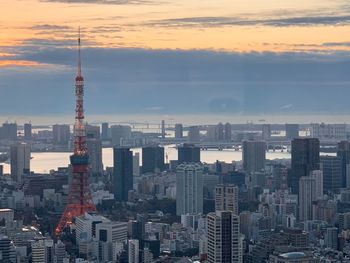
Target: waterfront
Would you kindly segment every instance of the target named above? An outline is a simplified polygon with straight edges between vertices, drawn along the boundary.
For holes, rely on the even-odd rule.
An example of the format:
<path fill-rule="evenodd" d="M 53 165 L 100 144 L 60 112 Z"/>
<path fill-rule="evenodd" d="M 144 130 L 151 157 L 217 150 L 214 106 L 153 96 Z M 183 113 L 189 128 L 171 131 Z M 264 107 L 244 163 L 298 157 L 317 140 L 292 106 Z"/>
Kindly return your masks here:
<path fill-rule="evenodd" d="M 57 169 L 57 167 L 66 167 L 69 163 L 69 156 L 72 154 L 68 152 L 42 152 L 38 153 L 32 153 L 31 166 L 31 171 L 38 173 L 47 173 L 53 169 Z M 201 158 L 202 162 L 213 163 L 217 160 L 226 162 L 239 161 L 242 159 L 242 152 L 231 149 L 226 149 L 221 151 L 217 150 L 201 150 Z M 113 148 L 103 148 L 103 161 L 104 167 L 113 167 Z M 266 154 L 267 159 L 288 159 L 291 157 L 289 152 L 282 152 L 278 151 L 274 152 L 271 151 Z M 165 149 L 165 153 L 167 157 L 165 161 L 176 160 L 177 158 L 177 149 L 166 145 Z M 4 173 L 10 173 L 10 165 L 4 162 Z M 133 151 L 135 153 L 140 153 L 140 161 L 142 161 L 141 148 L 134 148 Z"/>

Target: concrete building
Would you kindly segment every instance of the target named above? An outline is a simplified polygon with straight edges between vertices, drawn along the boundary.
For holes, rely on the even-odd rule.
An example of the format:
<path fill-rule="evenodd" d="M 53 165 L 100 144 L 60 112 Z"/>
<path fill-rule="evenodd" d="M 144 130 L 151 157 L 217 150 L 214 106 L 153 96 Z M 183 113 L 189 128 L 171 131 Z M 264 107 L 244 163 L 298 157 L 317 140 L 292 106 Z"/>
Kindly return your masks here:
<path fill-rule="evenodd" d="M 350 142 L 348 141 L 342 141 L 338 143 L 337 157 L 338 157 L 341 159 L 342 163 L 342 188 L 349 188 L 350 186 L 350 177 L 349 179 L 350 173 Z M 349 173 L 349 177 L 348 175 Z"/>
<path fill-rule="evenodd" d="M 91 138 L 87 138 L 87 146 L 89 158 L 89 164 L 90 172 L 94 175 L 102 175 L 103 171 L 102 154 L 102 141 L 99 139 Z"/>
<path fill-rule="evenodd" d="M 207 216 L 207 227 L 208 249 L 208 262 L 211 263 L 237 263 L 243 262 L 242 255 L 242 245 L 240 235 L 240 224 L 239 217 L 228 211 L 217 211 L 214 213 L 209 213 Z"/>
<path fill-rule="evenodd" d="M 238 199 L 239 189 L 237 186 L 233 185 L 228 185 L 220 184 L 215 187 L 215 211 L 229 211 L 233 213 L 234 215 L 238 215 L 239 210 L 238 207 Z"/>
<path fill-rule="evenodd" d="M 203 169 L 201 165 L 197 164 L 182 164 L 177 167 L 176 182 L 176 213 L 180 216 L 186 214 L 196 214 L 203 213 Z"/>
<path fill-rule="evenodd" d="M 230 123 L 226 123 L 224 127 L 224 139 L 226 142 L 230 142 L 232 139 L 232 125 Z"/>
<path fill-rule="evenodd" d="M 299 138 L 299 124 L 286 124 L 285 127 L 286 134 L 286 138 L 290 139 L 291 140 L 298 138 Z"/>
<path fill-rule="evenodd" d="M 266 141 L 270 140 L 271 136 L 271 125 L 269 124 L 263 124 L 262 127 L 262 140 Z"/>
<path fill-rule="evenodd" d="M 112 243 L 119 242 L 123 242 L 127 241 L 127 222 L 104 222 L 96 225 L 96 236 L 97 240 L 104 242 L 114 242 Z"/>
<path fill-rule="evenodd" d="M 13 141 L 17 140 L 17 129 L 18 131 L 17 124 L 15 123 L 11 123 L 5 122 L 7 123 L 3 123 L 0 131 L 1 131 L 0 135 L 0 139 L 9 140 Z"/>
<path fill-rule="evenodd" d="M 304 176 L 309 176 L 310 172 L 314 170 L 320 170 L 320 143 L 318 139 L 314 138 L 300 138 L 298 139 L 293 139 L 292 143 L 291 162 L 291 168 L 290 172 L 288 176 L 288 185 L 291 189 L 293 194 L 298 194 L 299 186 L 299 179 Z"/>
<path fill-rule="evenodd" d="M 102 216 L 98 215 L 94 213 L 86 213 L 83 215 L 78 217 L 77 216 L 75 220 L 76 230 L 76 241 L 78 245 L 82 242 L 87 242 L 91 241 L 93 237 L 96 237 L 96 226 L 101 223 L 106 223 L 110 222 L 110 220 Z"/>
<path fill-rule="evenodd" d="M 326 229 L 325 238 L 325 245 L 328 249 L 329 248 L 336 250 L 338 249 L 338 228 L 334 227 L 329 227 Z"/>
<path fill-rule="evenodd" d="M 189 163 L 200 163 L 200 148 L 196 146 L 193 144 L 184 144 L 178 147 L 178 164 Z"/>
<path fill-rule="evenodd" d="M 114 125 L 110 127 L 111 133 L 111 135 L 112 145 L 116 146 L 120 146 L 123 139 L 127 139 L 131 138 L 131 127 L 129 126 L 118 125 Z"/>
<path fill-rule="evenodd" d="M 315 170 L 310 172 L 310 177 L 315 180 L 315 198 L 319 200 L 323 199 L 324 190 L 324 186 L 323 173 L 321 170 Z"/>
<path fill-rule="evenodd" d="M 14 210 L 7 208 L 2 208 L 4 209 L 0 209 L 0 221 L 3 221 L 4 220 L 6 224 L 8 223 L 12 223 L 14 219 Z"/>
<path fill-rule="evenodd" d="M 175 138 L 178 139 L 182 139 L 183 137 L 183 125 L 178 123 L 176 124 L 175 125 Z"/>
<path fill-rule="evenodd" d="M 32 263 L 44 263 L 48 262 L 46 261 L 45 244 L 45 243 L 43 239 L 39 240 L 37 240 L 32 242 L 31 244 L 32 256 Z"/>
<path fill-rule="evenodd" d="M 11 175 L 13 180 L 19 183 L 22 183 L 24 174 L 29 175 L 30 173 L 30 162 L 31 154 L 30 145 L 23 143 L 18 143 L 20 144 L 12 145 L 10 149 L 11 169 Z"/>
<path fill-rule="evenodd" d="M 311 137 L 320 139 L 321 140 L 342 140 L 346 139 L 346 124 L 328 124 L 320 123 L 322 124 L 317 123 L 313 123 L 312 125 L 311 123 Z"/>
<path fill-rule="evenodd" d="M 288 253 L 284 253 L 277 255 L 274 254 L 270 255 L 268 263 L 318 263 L 319 261 L 317 258 L 313 257 L 311 253 L 303 252 L 286 252 Z"/>
<path fill-rule="evenodd" d="M 70 126 L 66 124 L 61 125 L 57 124 L 55 125 L 53 125 L 53 143 L 57 145 L 68 145 L 68 144 L 70 140 Z"/>
<path fill-rule="evenodd" d="M 164 170 L 165 164 L 164 147 L 156 146 L 148 146 L 142 148 L 142 173 L 148 173 L 161 172 Z"/>
<path fill-rule="evenodd" d="M 139 240 L 135 240 L 133 239 L 128 241 L 128 263 L 139 263 Z"/>
<path fill-rule="evenodd" d="M 189 127 L 188 136 L 188 142 L 192 143 L 196 143 L 200 142 L 200 127 L 198 126 L 191 126 Z"/>
<path fill-rule="evenodd" d="M 121 147 L 115 147 L 114 150 L 114 167 L 112 183 L 113 183 L 113 191 L 115 198 L 119 201 L 124 201 L 124 202 L 128 201 L 128 192 L 133 189 L 133 152 L 129 148 Z"/>
<path fill-rule="evenodd" d="M 32 140 L 32 127 L 31 123 L 27 123 L 25 124 L 24 125 L 24 140 L 28 141 Z"/>
<path fill-rule="evenodd" d="M 321 164 L 321 168 L 323 172 L 324 191 L 328 192 L 328 191 L 333 193 L 341 188 L 342 188 L 342 161 L 341 157 L 331 156 L 321 156 L 320 159 Z"/>
<path fill-rule="evenodd" d="M 299 181 L 299 220 L 302 222 L 309 220 L 312 220 L 312 203 L 317 200 L 316 195 L 316 179 L 309 176 L 304 176 L 306 177 L 301 177 Z"/>
<path fill-rule="evenodd" d="M 135 153 L 133 156 L 133 175 L 136 176 L 140 176 L 140 155 L 139 153 Z"/>
<path fill-rule="evenodd" d="M 266 157 L 266 143 L 263 141 L 243 141 L 242 157 L 243 161 L 243 169 L 248 172 L 252 173 L 257 172 L 259 172 L 265 169 Z"/>
<path fill-rule="evenodd" d="M 101 139 L 104 141 L 108 140 L 110 138 L 109 133 L 109 124 L 107 122 L 103 122 L 105 123 L 102 123 L 101 128 Z"/>

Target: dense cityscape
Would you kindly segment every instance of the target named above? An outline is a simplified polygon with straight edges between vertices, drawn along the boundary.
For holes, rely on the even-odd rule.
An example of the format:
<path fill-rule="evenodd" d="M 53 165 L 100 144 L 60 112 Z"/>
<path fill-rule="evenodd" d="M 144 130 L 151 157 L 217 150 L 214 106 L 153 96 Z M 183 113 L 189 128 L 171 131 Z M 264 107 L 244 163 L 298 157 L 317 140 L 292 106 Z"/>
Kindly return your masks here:
<path fill-rule="evenodd" d="M 0 263 L 327 263 L 350 262 L 350 167 L 349 52 L 350 6 L 347 0 L 288 0 L 284 1 L 226 0 L 4 0 L 0 2 L 0 109 Z"/>
<path fill-rule="evenodd" d="M 63 263 L 108 262 L 150 263 L 160 262 L 350 262 L 350 140 L 350 133 L 347 124 L 326 124 L 322 123 L 300 124 L 226 124 L 186 126 L 180 123 L 170 124 L 163 120 L 153 129 L 146 123 L 139 130 L 137 124 L 86 124 L 84 113 L 84 79 L 82 73 L 79 35 L 77 76 L 75 80 L 76 114 L 74 127 L 68 124 L 32 126 L 32 124 L 3 123 L 0 131 L 1 160 L 4 164 L 0 165 L 1 208 L 0 213 L 1 226 L 0 247 L 1 262 Z M 66 167 L 50 167 L 47 174 L 37 173 L 31 170 L 31 152 L 73 152 Z M 209 163 L 201 161 L 201 155 L 206 152 L 225 152 L 229 156 L 235 152 L 241 153 L 241 159 L 228 162 L 218 159 Z M 113 167 L 104 167 L 102 148 L 113 148 Z M 266 159 L 267 152 L 285 152 L 292 158 Z M 165 149 L 176 149 L 177 158 L 170 159 Z M 3 172 L 7 161 L 10 165 L 9 173 Z"/>

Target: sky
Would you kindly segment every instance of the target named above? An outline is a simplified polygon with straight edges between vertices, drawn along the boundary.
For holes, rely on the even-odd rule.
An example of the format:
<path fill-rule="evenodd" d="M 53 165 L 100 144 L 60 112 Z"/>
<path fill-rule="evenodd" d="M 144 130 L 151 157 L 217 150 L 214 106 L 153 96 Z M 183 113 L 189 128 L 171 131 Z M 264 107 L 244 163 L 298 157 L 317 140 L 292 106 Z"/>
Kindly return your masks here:
<path fill-rule="evenodd" d="M 105 0 L 0 0 L 0 98 L 0 120 L 18 120 L 29 119 L 35 116 L 67 116 L 74 114 L 74 77 L 76 73 L 76 40 L 78 30 L 81 26 L 83 72 L 86 82 L 86 115 L 119 116 L 128 114 L 139 115 L 188 115 L 192 114 L 237 115 L 241 116 L 256 115 L 349 115 L 350 79 L 350 5 L 348 1 L 338 0 L 264 0 Z"/>

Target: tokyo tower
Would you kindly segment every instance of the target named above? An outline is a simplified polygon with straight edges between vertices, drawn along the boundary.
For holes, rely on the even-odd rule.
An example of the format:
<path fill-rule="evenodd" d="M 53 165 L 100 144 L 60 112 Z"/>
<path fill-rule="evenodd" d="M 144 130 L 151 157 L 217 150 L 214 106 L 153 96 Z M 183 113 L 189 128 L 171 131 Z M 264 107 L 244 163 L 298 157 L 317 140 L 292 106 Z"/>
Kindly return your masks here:
<path fill-rule="evenodd" d="M 80 37 L 80 30 L 79 28 L 78 47 L 78 64 L 77 75 L 75 79 L 76 113 L 74 128 L 74 154 L 70 156 L 70 160 L 72 167 L 72 178 L 69 192 L 67 205 L 58 225 L 55 230 L 56 236 L 59 236 L 66 227 L 72 224 L 75 218 L 82 215 L 86 212 L 96 211 L 96 208 L 93 202 L 89 186 L 89 175 L 88 170 L 89 158 L 86 143 L 86 130 L 84 120 L 84 109 L 83 105 L 84 99 L 84 80 L 81 69 L 81 52 L 80 48 L 81 44 Z"/>

